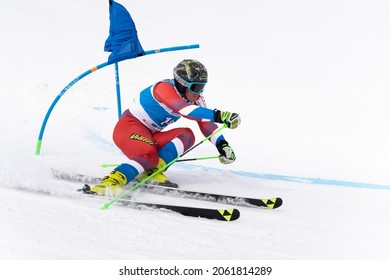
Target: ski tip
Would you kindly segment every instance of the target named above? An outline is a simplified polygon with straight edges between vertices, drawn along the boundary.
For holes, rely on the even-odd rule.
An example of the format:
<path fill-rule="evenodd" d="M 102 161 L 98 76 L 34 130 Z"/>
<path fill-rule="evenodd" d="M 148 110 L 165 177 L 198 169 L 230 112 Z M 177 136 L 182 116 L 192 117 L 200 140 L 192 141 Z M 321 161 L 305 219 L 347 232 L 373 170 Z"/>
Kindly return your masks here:
<path fill-rule="evenodd" d="M 264 204 L 270 209 L 274 209 L 278 208 L 283 204 L 283 200 L 281 198 L 277 197 L 278 198 L 275 198 L 263 200 Z"/>
<path fill-rule="evenodd" d="M 224 221 L 232 221 L 236 220 L 240 217 L 240 213 L 238 209 L 233 208 L 231 209 L 224 209 L 218 210 L 221 215 L 221 220 Z"/>
<path fill-rule="evenodd" d="M 274 205 L 273 209 L 274 207 L 274 209 L 280 207 L 283 203 L 283 202 L 282 198 L 278 198 L 280 197 L 276 198 Z"/>
<path fill-rule="evenodd" d="M 239 219 L 240 215 L 240 211 L 237 209 L 233 209 L 232 215 L 231 216 L 230 221 L 233 221 Z"/>

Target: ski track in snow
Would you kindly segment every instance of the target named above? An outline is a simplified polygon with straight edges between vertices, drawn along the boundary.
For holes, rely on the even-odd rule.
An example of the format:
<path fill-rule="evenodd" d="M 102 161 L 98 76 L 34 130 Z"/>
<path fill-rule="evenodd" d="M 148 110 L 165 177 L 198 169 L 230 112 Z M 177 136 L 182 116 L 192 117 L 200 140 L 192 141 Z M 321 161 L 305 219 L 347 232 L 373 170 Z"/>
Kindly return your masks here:
<path fill-rule="evenodd" d="M 2 233 L 2 245 L 9 250 L 2 251 L 1 256 L 22 259 L 36 258 L 51 259 L 203 259 L 343 259 L 379 258 L 388 257 L 388 239 L 384 237 L 390 232 L 377 231 L 382 222 L 371 218 L 368 208 L 372 211 L 386 202 L 390 193 L 386 190 L 354 189 L 336 186 L 325 186 L 260 179 L 237 175 L 224 171 L 224 176 L 214 171 L 206 171 L 199 167 L 194 167 L 189 182 L 181 184 L 183 189 L 191 189 L 201 191 L 253 197 L 270 197 L 283 194 L 284 203 L 281 208 L 273 210 L 238 207 L 242 214 L 238 221 L 227 223 L 199 218 L 185 217 L 175 213 L 152 210 L 145 211 L 113 205 L 107 210 L 99 210 L 106 201 L 83 196 L 75 190 L 83 183 L 72 182 L 49 178 L 38 184 L 33 179 L 29 182 L 9 182 L 6 188 L 0 188 L 1 194 L 7 206 L 2 205 L 2 212 L 6 213 L 7 221 L 17 221 L 17 223 L 7 223 Z M 222 204 L 211 202 L 163 196 L 136 191 L 133 194 L 136 201 L 187 205 L 197 207 L 227 207 Z M 171 167 L 172 178 L 183 178 L 182 174 L 188 174 L 188 168 Z M 381 213 L 384 217 L 390 213 Z"/>

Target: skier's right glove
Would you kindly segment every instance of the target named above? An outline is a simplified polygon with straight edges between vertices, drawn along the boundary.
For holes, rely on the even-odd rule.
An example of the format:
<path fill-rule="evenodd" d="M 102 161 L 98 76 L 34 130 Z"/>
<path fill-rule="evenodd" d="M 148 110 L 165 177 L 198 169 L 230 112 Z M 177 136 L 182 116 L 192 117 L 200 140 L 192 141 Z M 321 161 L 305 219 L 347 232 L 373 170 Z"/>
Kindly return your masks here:
<path fill-rule="evenodd" d="M 215 109 L 214 112 L 214 116 L 215 122 L 220 123 L 222 123 L 226 124 L 228 128 L 233 129 L 237 128 L 240 124 L 241 123 L 241 119 L 239 115 L 236 113 L 232 113 L 227 111 L 223 112 L 222 112 L 219 110 Z"/>
<path fill-rule="evenodd" d="M 222 140 L 218 142 L 217 147 L 218 150 L 220 154 L 219 159 L 222 164 L 229 164 L 234 162 L 236 158 L 235 154 L 232 148 L 231 148 L 226 140 Z"/>

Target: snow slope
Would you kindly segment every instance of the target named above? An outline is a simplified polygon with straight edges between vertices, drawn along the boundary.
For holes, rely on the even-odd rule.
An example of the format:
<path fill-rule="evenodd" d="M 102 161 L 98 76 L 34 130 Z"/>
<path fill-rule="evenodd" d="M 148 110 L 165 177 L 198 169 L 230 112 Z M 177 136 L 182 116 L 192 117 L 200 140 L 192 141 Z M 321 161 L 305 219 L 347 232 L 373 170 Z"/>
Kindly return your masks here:
<path fill-rule="evenodd" d="M 34 155 L 36 140 L 45 114 L 57 94 L 74 78 L 91 67 L 106 61 L 108 54 L 102 51 L 109 27 L 107 1 L 23 1 L 6 2 L 0 11 L 1 53 L 0 85 L 2 104 L 1 130 L 0 193 L 1 200 L 0 259 L 5 260 L 176 260 L 388 260 L 390 256 L 390 211 L 389 144 L 388 119 L 390 61 L 389 16 L 390 4 L 386 1 L 341 0 L 313 1 L 233 1 L 177 1 L 119 1 L 130 11 L 137 26 L 140 40 L 145 50 L 199 43 L 201 49 L 152 55 L 120 63 L 120 73 L 123 108 L 131 95 L 157 80 L 170 77 L 174 65 L 183 58 L 194 57 L 207 65 L 211 78 L 205 93 L 209 107 L 238 112 L 242 117 L 242 127 L 224 133 L 239 158 L 233 165 L 221 166 L 217 160 L 174 164 L 166 174 L 185 189 L 263 198 L 281 195 L 285 205 L 273 211 L 240 207 L 241 219 L 230 223 L 185 217 L 177 214 L 129 209 L 114 205 L 107 211 L 101 211 L 102 201 L 83 197 L 76 190 L 80 183 L 57 180 L 50 174 L 53 168 L 76 174 L 102 176 L 110 170 L 99 167 L 103 163 L 119 163 L 126 160 L 113 145 L 110 134 L 117 119 L 114 72 L 113 67 L 107 67 L 81 80 L 64 95 L 54 110 L 46 128 L 40 156 Z M 133 196 L 139 201 L 152 201 L 206 207 L 226 207 L 220 204 L 153 195 L 135 191 Z M 187 157 L 215 156 L 215 148 L 204 142 Z M 182 120 L 175 125 L 195 127 L 190 121 Z M 199 142 L 203 138 L 196 131 Z"/>

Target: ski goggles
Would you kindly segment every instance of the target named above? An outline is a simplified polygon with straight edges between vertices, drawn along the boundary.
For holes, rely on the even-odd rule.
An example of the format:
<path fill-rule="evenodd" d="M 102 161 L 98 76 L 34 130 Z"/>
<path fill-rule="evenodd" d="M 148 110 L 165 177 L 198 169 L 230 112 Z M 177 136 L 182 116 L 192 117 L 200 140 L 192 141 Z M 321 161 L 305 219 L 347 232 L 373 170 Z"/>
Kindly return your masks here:
<path fill-rule="evenodd" d="M 205 86 L 207 82 L 187 82 L 187 87 L 189 91 L 196 95 L 197 95 L 203 92 Z"/>

